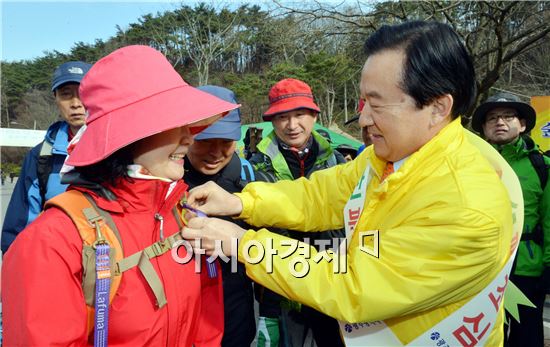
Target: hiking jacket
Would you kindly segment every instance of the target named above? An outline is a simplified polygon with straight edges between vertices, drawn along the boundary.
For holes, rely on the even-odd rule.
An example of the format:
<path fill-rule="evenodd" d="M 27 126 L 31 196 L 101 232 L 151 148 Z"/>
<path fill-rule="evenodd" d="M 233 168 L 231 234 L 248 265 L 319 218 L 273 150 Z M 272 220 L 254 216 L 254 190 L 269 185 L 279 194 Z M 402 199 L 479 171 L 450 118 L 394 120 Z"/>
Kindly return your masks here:
<path fill-rule="evenodd" d="M 17 235 L 30 223 L 35 219 L 42 210 L 45 201 L 41 195 L 40 190 L 40 185 L 37 173 L 38 167 L 38 160 L 42 146 L 42 142 L 31 149 L 26 155 L 22 166 L 20 175 L 14 188 L 5 217 L 2 229 L 1 246 L 4 255 Z M 52 169 L 48 181 L 46 191 L 46 200 L 51 198 L 65 191 L 67 186 L 60 183 L 60 178 L 59 173 L 64 162 L 67 152 L 69 127 L 67 123 L 62 120 L 53 124 L 48 128 L 44 140 L 52 145 L 52 159 L 51 157 Z"/>
<path fill-rule="evenodd" d="M 539 277 L 545 268 L 550 266 L 550 184 L 547 184 L 543 192 L 539 177 L 529 158 L 529 153 L 539 152 L 538 146 L 530 139 L 519 137 L 516 141 L 503 145 L 493 145 L 510 165 L 516 173 L 520 181 L 524 200 L 524 228 L 516 259 L 515 275 Z M 538 231 L 537 241 L 532 239 L 537 225 L 543 229 Z M 550 169 L 550 158 L 544 157 L 546 165 Z"/>
<path fill-rule="evenodd" d="M 82 241 L 76 228 L 70 218 L 58 208 L 49 208 L 23 231 L 14 242 L 4 259 L 2 275 L 2 294 L 4 326 L 4 346 L 39 346 L 55 345 L 72 346 L 93 345 L 93 332 L 90 340 L 86 334 L 86 308 L 82 286 Z M 123 273 L 120 285 L 110 306 L 108 346 L 220 346 L 223 330 L 223 297 L 221 276 L 210 279 L 204 269 L 200 274 L 195 271 L 195 258 L 185 264 L 179 264 L 172 257 L 172 252 L 168 252 L 150 260 L 163 285 L 167 303 L 161 308 L 157 307 L 155 296 L 139 269 L 135 267 Z M 163 227 L 165 238 L 180 231 L 172 209 L 187 189 L 187 185 L 180 180 L 169 194 L 170 183 L 157 180 L 133 179 L 133 183 L 121 179 L 116 187 L 106 185 L 116 198 L 111 200 L 92 191 L 88 191 L 101 209 L 109 212 L 120 233 L 125 257 L 132 255 L 159 240 L 161 223 L 154 217 L 158 212 L 164 219 Z M 179 257 L 186 257 L 185 247 L 179 247 Z M 72 185 L 69 189 L 88 190 Z"/>
<path fill-rule="evenodd" d="M 278 180 L 293 180 L 294 178 L 283 155 L 279 150 L 277 138 L 275 131 L 273 131 L 257 145 L 258 152 L 254 154 L 250 160 L 255 169 L 259 171 L 270 172 L 274 174 Z M 314 165 L 309 171 L 305 173 L 305 177 L 309 177 L 313 172 L 333 166 L 341 163 L 345 163 L 345 160 L 341 154 L 331 148 L 327 140 L 315 131 L 312 131 L 312 135 L 319 150 Z"/>
<path fill-rule="evenodd" d="M 267 182 L 271 177 L 271 181 L 278 180 L 293 180 L 295 179 L 284 156 L 280 150 L 276 134 L 273 130 L 269 135 L 260 142 L 257 147 L 258 152 L 254 154 L 250 161 L 257 173 L 257 181 L 264 181 L 263 176 L 267 177 Z M 311 131 L 314 141 L 312 146 L 317 146 L 318 150 L 313 166 L 305 173 L 305 177 L 309 177 L 312 173 L 346 162 L 342 155 L 331 148 L 329 142 L 315 131 Z M 329 232 L 304 234 L 302 229 L 297 229 L 289 231 L 281 231 L 282 233 L 287 234 L 294 238 L 301 239 L 308 237 L 313 240 L 317 239 L 330 240 L 345 236 L 343 229 L 333 230 Z M 266 176 L 261 174 L 266 172 Z"/>
<path fill-rule="evenodd" d="M 254 339 L 256 330 L 252 284 L 251 280 L 246 275 L 244 265 L 237 262 L 237 269 L 233 272 L 231 262 L 226 262 L 219 260 L 223 275 L 224 301 L 224 311 L 225 319 L 224 334 L 222 342 L 222 347 L 238 347 L 249 346 Z M 241 172 L 242 165 L 240 157 L 235 153 L 228 164 L 215 175 L 206 175 L 194 169 L 189 160 L 185 160 L 185 180 L 190 189 L 210 181 L 214 182 L 227 191 L 231 193 L 240 192 L 247 182 L 242 181 Z M 249 228 L 250 226 L 240 220 L 240 226 L 244 228 Z"/>
<path fill-rule="evenodd" d="M 288 267 L 302 255 L 296 253 L 283 259 L 279 256 L 264 258 L 256 265 L 245 262 L 247 273 L 253 280 L 291 299 L 296 300 L 338 319 L 348 322 L 369 322 L 383 320 L 405 345 L 460 307 L 489 284 L 503 267 L 509 257 L 513 224 L 510 198 L 494 169 L 470 141 L 470 137 L 493 152 L 489 144 L 463 129 L 458 118 L 443 129 L 431 140 L 408 158 L 400 168 L 381 183 L 380 178 L 386 163 L 376 156 L 371 145 L 354 161 L 314 173 L 309 179 L 301 178 L 294 181 L 280 181 L 274 184 L 250 183 L 239 195 L 243 204 L 242 218 L 251 225 L 283 227 L 301 230 L 323 230 L 343 227 L 343 209 L 368 164 L 375 173 L 366 191 L 365 205 L 356 226 L 357 231 L 379 230 L 379 251 L 377 257 L 361 250 L 358 244 L 370 242 L 368 238 L 360 240 L 356 232 L 348 243 L 346 272 L 335 273 L 333 262 L 313 260 L 317 252 L 310 248 L 311 256 L 306 261 L 310 270 L 304 278 L 295 278 Z M 239 243 L 238 259 L 245 259 L 245 247 L 251 240 L 265 246 L 268 241 L 278 246 L 285 237 L 262 229 L 256 232 L 249 229 Z M 486 346 L 502 346 L 503 309 L 501 305 Z M 265 270 L 272 258 L 273 272 L 269 273 Z"/>

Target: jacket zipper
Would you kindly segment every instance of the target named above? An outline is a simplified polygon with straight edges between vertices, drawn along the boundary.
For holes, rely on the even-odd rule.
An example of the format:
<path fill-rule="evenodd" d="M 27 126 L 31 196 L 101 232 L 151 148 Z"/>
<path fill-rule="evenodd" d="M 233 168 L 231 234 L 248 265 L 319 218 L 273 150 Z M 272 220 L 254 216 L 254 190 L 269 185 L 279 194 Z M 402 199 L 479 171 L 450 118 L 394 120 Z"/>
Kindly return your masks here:
<path fill-rule="evenodd" d="M 161 214 L 157 212 L 156 214 L 155 212 L 155 219 L 159 221 L 160 222 L 159 233 L 160 241 L 163 242 L 164 242 L 164 233 L 163 229 L 164 223 L 164 219 L 162 215 Z"/>

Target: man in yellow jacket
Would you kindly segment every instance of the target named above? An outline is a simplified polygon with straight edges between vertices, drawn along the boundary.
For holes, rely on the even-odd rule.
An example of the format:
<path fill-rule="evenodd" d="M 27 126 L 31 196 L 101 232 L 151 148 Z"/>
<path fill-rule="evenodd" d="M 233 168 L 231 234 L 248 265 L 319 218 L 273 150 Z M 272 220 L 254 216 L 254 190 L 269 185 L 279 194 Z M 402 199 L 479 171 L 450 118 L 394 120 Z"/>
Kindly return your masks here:
<path fill-rule="evenodd" d="M 231 195 L 212 183 L 191 190 L 188 202 L 209 215 L 234 215 L 252 225 L 282 227 L 296 230 L 315 231 L 346 227 L 347 242 L 339 252 L 321 251 L 263 229 L 246 231 L 232 223 L 214 218 L 193 218 L 182 232 L 186 239 L 199 238 L 209 254 L 221 247 L 226 254 L 238 254 L 238 259 L 246 265 L 247 274 L 255 281 L 289 298 L 303 303 L 340 320 L 346 344 L 352 346 L 412 345 L 421 346 L 502 346 L 503 296 L 511 264 L 510 257 L 515 252 L 523 218 L 523 202 L 517 177 L 503 159 L 488 145 L 461 126 L 460 117 L 472 104 L 475 94 L 475 78 L 472 62 L 458 36 L 449 26 L 435 22 L 410 22 L 398 25 L 382 27 L 368 39 L 365 46 L 368 57 L 363 68 L 360 85 L 365 104 L 359 119 L 360 126 L 366 127 L 373 144 L 352 162 L 315 173 L 309 179 L 249 184 L 241 194 Z M 238 239 L 238 248 L 231 242 Z"/>

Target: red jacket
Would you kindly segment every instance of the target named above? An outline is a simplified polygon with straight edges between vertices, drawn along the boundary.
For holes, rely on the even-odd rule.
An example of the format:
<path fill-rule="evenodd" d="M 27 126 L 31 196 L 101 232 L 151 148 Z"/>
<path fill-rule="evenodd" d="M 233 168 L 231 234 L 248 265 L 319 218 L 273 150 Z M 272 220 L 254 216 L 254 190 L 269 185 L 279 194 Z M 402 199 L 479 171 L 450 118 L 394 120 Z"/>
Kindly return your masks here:
<path fill-rule="evenodd" d="M 41 346 L 52 345 L 81 346 L 93 344 L 93 332 L 90 339 L 86 336 L 86 308 L 81 284 L 82 278 L 82 241 L 76 228 L 68 216 L 58 208 L 49 208 L 19 235 L 5 256 L 2 272 L 2 293 L 4 328 L 4 346 Z M 167 303 L 163 308 L 157 309 L 155 296 L 137 267 L 124 272 L 120 286 L 111 304 L 109 312 L 109 346 L 220 346 L 223 330 L 223 296 L 220 270 L 217 278 L 209 279 L 204 268 L 201 274 L 196 273 L 194 259 L 186 264 L 179 264 L 172 259 L 171 251 L 150 260 L 164 285 Z M 116 188 L 108 187 L 118 197 L 114 202 L 92 194 L 98 206 L 110 212 L 121 236 L 125 258 L 159 240 L 159 223 L 154 216 L 159 212 L 164 218 L 164 235 L 169 236 L 179 231 L 172 209 L 188 186 L 180 180 L 165 200 L 170 184 L 162 181 L 135 179 L 133 184 L 123 180 Z M 185 248 L 181 247 L 180 257 L 185 256 Z"/>

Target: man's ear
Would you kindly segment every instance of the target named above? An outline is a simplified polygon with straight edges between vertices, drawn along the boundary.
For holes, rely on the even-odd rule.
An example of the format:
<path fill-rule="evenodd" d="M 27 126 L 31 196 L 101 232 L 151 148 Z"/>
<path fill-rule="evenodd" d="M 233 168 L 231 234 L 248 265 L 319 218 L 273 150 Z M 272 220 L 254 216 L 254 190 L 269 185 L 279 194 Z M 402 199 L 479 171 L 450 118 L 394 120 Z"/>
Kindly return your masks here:
<path fill-rule="evenodd" d="M 452 95 L 446 94 L 436 98 L 431 104 L 432 110 L 430 125 L 432 127 L 437 126 L 448 120 L 451 116 L 451 112 L 454 102 Z"/>
<path fill-rule="evenodd" d="M 523 118 L 518 118 L 520 123 L 520 127 L 519 132 L 522 133 L 526 130 L 526 120 Z"/>

